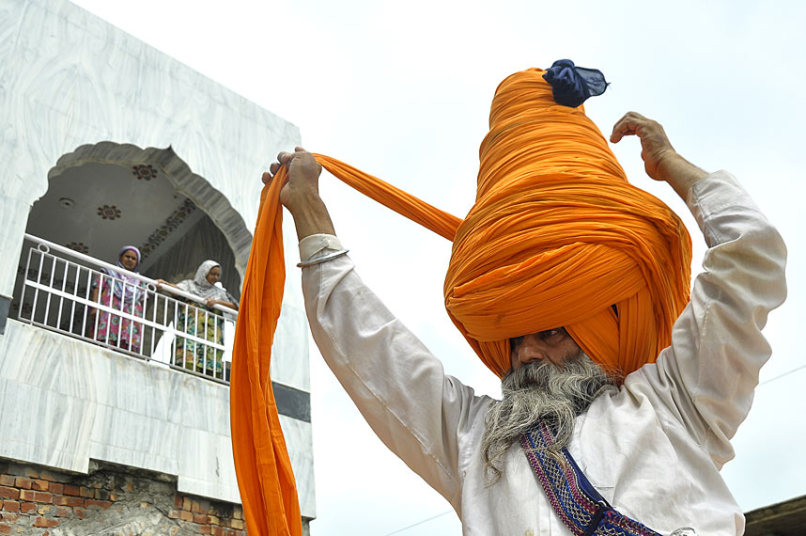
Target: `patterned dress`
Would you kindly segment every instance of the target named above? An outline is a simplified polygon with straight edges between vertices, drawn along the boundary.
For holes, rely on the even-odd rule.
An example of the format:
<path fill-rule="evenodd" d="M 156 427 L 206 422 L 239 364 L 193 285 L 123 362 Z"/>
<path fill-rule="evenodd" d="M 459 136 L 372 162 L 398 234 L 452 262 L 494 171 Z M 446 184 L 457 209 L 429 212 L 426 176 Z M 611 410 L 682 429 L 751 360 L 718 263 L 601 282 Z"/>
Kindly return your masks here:
<path fill-rule="evenodd" d="M 220 311 L 208 308 L 202 303 L 188 302 L 187 306 L 180 306 L 177 322 L 178 335 L 176 344 L 175 365 L 218 378 L 225 378 L 225 364 L 223 360 L 224 351 L 194 339 L 181 336 L 184 334 L 220 345 L 224 345 L 224 319 Z M 211 269 L 221 265 L 209 259 L 199 266 L 193 279 L 184 280 L 177 285 L 180 289 L 198 296 L 203 299 L 214 299 L 228 301 L 235 301 L 224 288 L 209 283 L 206 278 Z"/>
<path fill-rule="evenodd" d="M 138 279 L 110 269 L 104 269 L 102 274 L 97 277 L 93 283 L 93 288 L 99 288 L 99 303 L 112 309 L 138 317 L 144 317 L 144 301 L 146 284 Z M 142 343 L 142 324 L 133 320 L 100 309 L 95 313 L 97 317 L 93 325 L 95 339 L 105 344 L 140 354 Z M 134 249 L 138 257 L 138 266 L 140 256 L 138 251 L 131 247 L 126 249 Z"/>

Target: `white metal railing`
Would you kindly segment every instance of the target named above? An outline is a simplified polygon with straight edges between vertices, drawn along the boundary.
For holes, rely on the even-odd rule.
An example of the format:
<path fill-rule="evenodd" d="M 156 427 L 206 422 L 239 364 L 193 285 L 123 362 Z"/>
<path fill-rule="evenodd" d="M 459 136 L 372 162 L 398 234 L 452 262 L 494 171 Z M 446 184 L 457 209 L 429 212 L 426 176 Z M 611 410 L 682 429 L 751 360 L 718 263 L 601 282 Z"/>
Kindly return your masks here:
<path fill-rule="evenodd" d="M 14 297 L 19 310 L 18 320 L 113 349 L 130 356 L 162 363 L 167 366 L 222 382 L 228 382 L 237 310 L 216 304 L 212 309 L 205 307 L 204 299 L 171 286 L 161 285 L 152 279 L 26 233 L 23 252 L 24 270 L 19 288 Z M 100 269 L 107 269 L 126 278 L 109 274 Z"/>

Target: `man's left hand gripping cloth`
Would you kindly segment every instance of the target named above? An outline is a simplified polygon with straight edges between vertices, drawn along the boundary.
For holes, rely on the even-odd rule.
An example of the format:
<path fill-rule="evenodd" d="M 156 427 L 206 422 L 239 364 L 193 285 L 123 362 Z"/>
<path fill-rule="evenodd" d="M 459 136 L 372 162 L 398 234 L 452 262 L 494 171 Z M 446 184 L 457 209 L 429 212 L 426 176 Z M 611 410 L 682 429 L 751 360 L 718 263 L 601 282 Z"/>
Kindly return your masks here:
<path fill-rule="evenodd" d="M 298 536 L 302 535 L 301 516 L 295 481 L 274 398 L 270 376 L 271 349 L 281 307 L 285 275 L 282 233 L 282 208 L 280 202 L 280 192 L 288 177 L 285 165 L 263 191 L 252 246 L 242 288 L 241 303 L 233 349 L 233 365 L 230 386 L 231 428 L 235 468 L 248 531 L 253 536 Z M 413 221 L 452 241 L 461 220 L 430 205 L 374 177 L 324 155 L 315 155 L 320 164 L 357 190 Z"/>

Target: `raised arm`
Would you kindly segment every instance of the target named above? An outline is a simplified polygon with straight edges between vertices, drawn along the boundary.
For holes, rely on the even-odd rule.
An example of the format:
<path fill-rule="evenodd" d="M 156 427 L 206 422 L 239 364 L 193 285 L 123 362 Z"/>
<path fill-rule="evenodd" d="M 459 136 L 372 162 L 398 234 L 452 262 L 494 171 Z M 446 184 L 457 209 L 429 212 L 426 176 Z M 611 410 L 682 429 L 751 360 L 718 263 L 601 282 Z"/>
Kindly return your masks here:
<path fill-rule="evenodd" d="M 444 373 L 442 365 L 360 280 L 348 255 L 327 255 L 344 251 L 334 232 L 334 228 L 327 209 L 319 194 L 318 181 L 321 168 L 311 154 L 298 147 L 294 153 L 279 153 L 278 160 L 263 177 L 264 182 L 282 178 L 281 166 L 288 165 L 288 180 L 281 192 L 281 201 L 294 218 L 304 267 L 302 277 L 306 311 L 313 337 L 324 359 L 375 433 L 387 446 L 458 509 L 460 483 L 458 437 L 473 421 L 469 414 L 484 407 L 474 399 L 473 391 Z"/>
<path fill-rule="evenodd" d="M 625 380 L 625 387 L 653 401 L 656 406 L 667 408 L 670 421 L 685 428 L 710 455 L 718 468 L 733 456 L 730 440 L 750 409 L 760 369 L 771 355 L 771 349 L 761 332 L 766 323 L 768 313 L 783 302 L 786 292 L 784 273 L 786 250 L 780 235 L 759 210 L 734 177 L 723 171 L 707 174 L 675 153 L 660 124 L 631 112 L 616 124 L 611 141 L 618 141 L 623 135 L 634 134 L 641 138 L 642 152 L 647 172 L 653 179 L 667 181 L 688 204 L 702 231 L 708 247 L 703 260 L 703 271 L 695 278 L 690 301 L 673 327 L 672 345 L 661 352 L 656 364 L 645 366 Z"/>

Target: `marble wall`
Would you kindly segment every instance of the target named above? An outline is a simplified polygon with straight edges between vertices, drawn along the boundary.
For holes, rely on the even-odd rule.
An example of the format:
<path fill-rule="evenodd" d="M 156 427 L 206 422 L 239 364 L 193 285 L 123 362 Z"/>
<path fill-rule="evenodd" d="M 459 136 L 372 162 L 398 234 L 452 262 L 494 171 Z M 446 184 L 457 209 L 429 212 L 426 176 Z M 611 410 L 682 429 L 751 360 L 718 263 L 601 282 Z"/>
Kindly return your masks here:
<path fill-rule="evenodd" d="M 70 471 L 86 473 L 92 459 L 177 476 L 177 490 L 184 493 L 233 502 L 240 502 L 232 457 L 229 414 L 229 394 L 227 386 L 167 368 L 158 363 L 136 359 L 84 342 L 11 320 L 0 345 L 0 456 Z M 298 484 L 302 512 L 305 517 L 315 517 L 311 424 L 282 416 L 281 421 Z"/>
<path fill-rule="evenodd" d="M 280 150 L 300 144 L 298 128 L 65 0 L 0 0 L 0 192 L 0 298 L 7 300 L 11 295 L 30 206 L 47 191 L 49 173 L 59 166 L 72 165 L 71 157 L 92 158 L 92 151 L 149 150 L 156 147 L 166 156 L 177 186 L 213 219 L 233 248 L 236 269 L 242 278 L 249 247 L 249 232 L 257 216 L 261 174 Z M 1 456 L 84 472 L 89 459 L 95 458 L 179 475 L 180 490 L 225 500 L 238 500 L 230 452 L 227 387 L 139 361 L 10 320 L 0 338 Z M 272 380 L 309 393 L 307 328 L 299 285 L 287 283 L 283 311 L 275 340 Z M 297 475 L 305 516 L 315 515 L 310 423 L 283 417 L 283 422 Z M 294 281 L 296 252 L 293 227 L 286 222 L 287 272 Z"/>

